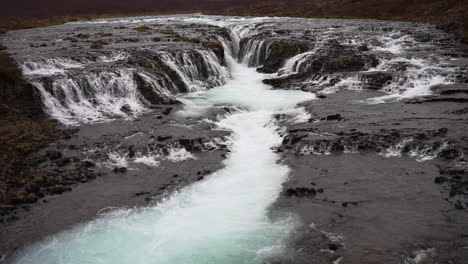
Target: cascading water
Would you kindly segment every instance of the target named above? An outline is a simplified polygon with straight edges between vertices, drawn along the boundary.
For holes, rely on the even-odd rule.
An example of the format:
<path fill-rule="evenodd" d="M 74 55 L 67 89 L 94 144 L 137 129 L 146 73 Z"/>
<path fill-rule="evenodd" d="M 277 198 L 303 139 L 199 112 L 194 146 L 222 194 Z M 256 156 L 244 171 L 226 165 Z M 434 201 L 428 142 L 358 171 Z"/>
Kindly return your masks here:
<path fill-rule="evenodd" d="M 122 209 L 101 216 L 94 221 L 58 235 L 27 250 L 17 259 L 16 263 L 70 263 L 251 263 L 263 263 L 266 258 L 281 252 L 282 243 L 294 226 L 294 220 L 291 216 L 272 219 L 268 216 L 268 208 L 275 201 L 281 190 L 281 185 L 287 178 L 289 168 L 278 163 L 279 156 L 273 152 L 272 148 L 280 144 L 282 139 L 273 120 L 273 114 L 282 113 L 297 116 L 306 113 L 301 109 L 296 107 L 298 103 L 315 99 L 315 94 L 296 91 L 272 90 L 261 82 L 266 77 L 248 66 L 237 63 L 227 52 L 226 56 L 233 78 L 224 85 L 205 92 L 197 92 L 183 97 L 186 104 L 183 114 L 188 115 L 202 114 L 204 109 L 218 105 L 236 105 L 240 110 L 236 113 L 228 115 L 217 121 L 218 128 L 233 131 L 230 141 L 230 154 L 224 162 L 225 167 L 209 176 L 203 181 L 184 188 L 157 204 L 144 208 L 126 210 Z"/>
<path fill-rule="evenodd" d="M 114 117 L 127 117 L 129 113 L 134 116 L 146 110 L 143 104 L 135 82 L 133 79 L 133 70 L 127 69 L 114 72 L 89 73 L 83 76 L 61 76 L 53 81 L 50 89 L 46 89 L 42 83 L 38 81 L 33 83 L 40 92 L 46 112 L 52 117 L 68 125 L 78 124 L 80 122 L 92 122 L 108 120 Z"/>

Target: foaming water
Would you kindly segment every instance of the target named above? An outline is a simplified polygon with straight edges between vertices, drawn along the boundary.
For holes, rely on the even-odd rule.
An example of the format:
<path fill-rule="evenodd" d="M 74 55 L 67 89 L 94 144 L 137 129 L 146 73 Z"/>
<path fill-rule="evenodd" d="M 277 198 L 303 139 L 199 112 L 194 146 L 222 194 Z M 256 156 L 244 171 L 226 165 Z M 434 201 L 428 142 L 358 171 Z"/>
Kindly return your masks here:
<path fill-rule="evenodd" d="M 303 110 L 295 107 L 300 102 L 315 99 L 315 95 L 299 91 L 289 91 L 273 90 L 261 83 L 263 76 L 252 69 L 234 62 L 230 59 L 233 79 L 223 86 L 204 92 L 195 93 L 185 97 L 186 107 L 182 114 L 189 115 L 201 115 L 205 109 L 218 105 L 234 105 L 241 109 L 238 113 L 226 116 L 217 122 L 218 128 L 233 131 L 230 140 L 230 154 L 224 162 L 225 167 L 209 176 L 203 181 L 184 188 L 157 204 L 144 208 L 112 211 L 91 222 L 56 236 L 27 250 L 17 259 L 17 263 L 69 263 L 198 263 L 263 263 L 265 259 L 281 252 L 282 242 L 294 227 L 295 223 L 294 218 L 290 216 L 272 218 L 268 217 L 269 207 L 281 192 L 281 185 L 287 178 L 289 169 L 278 162 L 279 156 L 271 149 L 282 141 L 272 117 L 275 113 L 282 112 L 298 115 L 303 114 Z M 174 155 L 186 158 L 186 153 L 174 153 Z"/>

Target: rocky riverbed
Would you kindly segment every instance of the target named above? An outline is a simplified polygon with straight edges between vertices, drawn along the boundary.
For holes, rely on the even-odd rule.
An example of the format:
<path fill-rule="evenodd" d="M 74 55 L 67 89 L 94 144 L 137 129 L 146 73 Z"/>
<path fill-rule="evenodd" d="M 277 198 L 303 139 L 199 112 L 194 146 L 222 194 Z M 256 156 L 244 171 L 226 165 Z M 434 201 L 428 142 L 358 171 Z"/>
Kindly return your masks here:
<path fill-rule="evenodd" d="M 468 70 L 467 46 L 456 42 L 453 37 L 428 24 L 366 20 L 219 17 L 191 15 L 181 16 L 106 19 L 68 23 L 64 25 L 8 32 L 1 40 L 21 68 L 24 78 L 34 89 L 34 95 L 46 115 L 56 123 L 61 138 L 27 156 L 37 160 L 23 179 L 11 181 L 2 201 L 2 215 L 0 251 L 6 260 L 26 246 L 90 220 L 115 208 L 129 208 L 156 204 L 175 191 L 204 180 L 226 165 L 222 162 L 230 155 L 231 131 L 217 128 L 216 121 L 239 111 L 253 99 L 247 97 L 239 101 L 203 105 L 204 92 L 230 82 L 233 67 L 229 61 L 230 56 L 264 75 L 263 83 L 275 90 L 299 91 L 316 94 L 318 98 L 300 104 L 301 112 L 287 110 L 274 115 L 273 120 L 284 140 L 273 149 L 282 163 L 290 168 L 289 178 L 283 185 L 282 192 L 268 210 L 272 216 L 285 211 L 293 214 L 299 223 L 287 239 L 282 254 L 263 260 L 273 263 L 461 263 L 468 258 L 466 224 L 468 217 L 468 169 L 466 164 L 468 115 Z"/>

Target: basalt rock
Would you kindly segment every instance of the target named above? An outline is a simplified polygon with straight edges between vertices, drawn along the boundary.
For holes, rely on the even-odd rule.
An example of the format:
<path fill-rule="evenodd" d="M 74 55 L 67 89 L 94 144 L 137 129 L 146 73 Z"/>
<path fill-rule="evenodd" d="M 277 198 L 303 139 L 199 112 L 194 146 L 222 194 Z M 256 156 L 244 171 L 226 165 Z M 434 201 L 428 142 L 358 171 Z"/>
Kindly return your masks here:
<path fill-rule="evenodd" d="M 224 49 L 222 43 L 218 41 L 204 41 L 206 42 L 202 42 L 202 46 L 205 48 L 209 49 L 214 52 L 218 59 L 220 63 L 224 65 L 225 63 Z"/>
<path fill-rule="evenodd" d="M 307 51 L 308 49 L 307 45 L 302 43 L 290 41 L 277 41 L 269 46 L 268 54 L 264 60 L 263 66 L 257 69 L 259 72 L 268 73 L 273 73 L 279 70 L 283 66 L 285 61 L 290 58 L 300 53 Z"/>
<path fill-rule="evenodd" d="M 360 74 L 359 79 L 363 84 L 363 85 L 366 89 L 379 90 L 386 86 L 388 83 L 392 81 L 393 77 L 393 75 L 389 73 L 385 72 L 367 72 Z"/>

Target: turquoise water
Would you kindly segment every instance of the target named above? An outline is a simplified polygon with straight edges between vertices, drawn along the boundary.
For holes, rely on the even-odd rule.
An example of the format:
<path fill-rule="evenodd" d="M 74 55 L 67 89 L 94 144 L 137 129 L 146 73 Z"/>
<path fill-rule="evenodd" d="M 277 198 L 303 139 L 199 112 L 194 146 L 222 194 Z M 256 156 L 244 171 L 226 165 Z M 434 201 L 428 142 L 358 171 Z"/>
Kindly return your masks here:
<path fill-rule="evenodd" d="M 304 115 L 303 111 L 295 107 L 298 103 L 316 98 L 313 94 L 296 91 L 271 90 L 260 81 L 265 77 L 254 70 L 231 60 L 232 80 L 225 85 L 205 92 L 192 94 L 185 97 L 186 106 L 181 115 L 201 115 L 210 107 L 217 105 L 234 105 L 243 110 L 227 116 L 217 122 L 218 128 L 233 131 L 230 141 L 230 154 L 224 162 L 225 167 L 209 176 L 205 180 L 184 188 L 158 204 L 144 208 L 116 210 L 90 222 L 60 234 L 24 251 L 16 263 L 65 264 L 102 264 L 159 263 L 163 264 L 216 263 L 261 263 L 270 256 L 281 253 L 283 242 L 294 227 L 294 217 L 285 217 L 273 220 L 268 217 L 268 209 L 280 193 L 282 184 L 287 178 L 289 169 L 278 162 L 278 157 L 271 148 L 280 144 L 282 139 L 277 132 L 278 128 L 272 121 L 272 115 L 281 112 L 287 112 L 294 115 Z"/>

